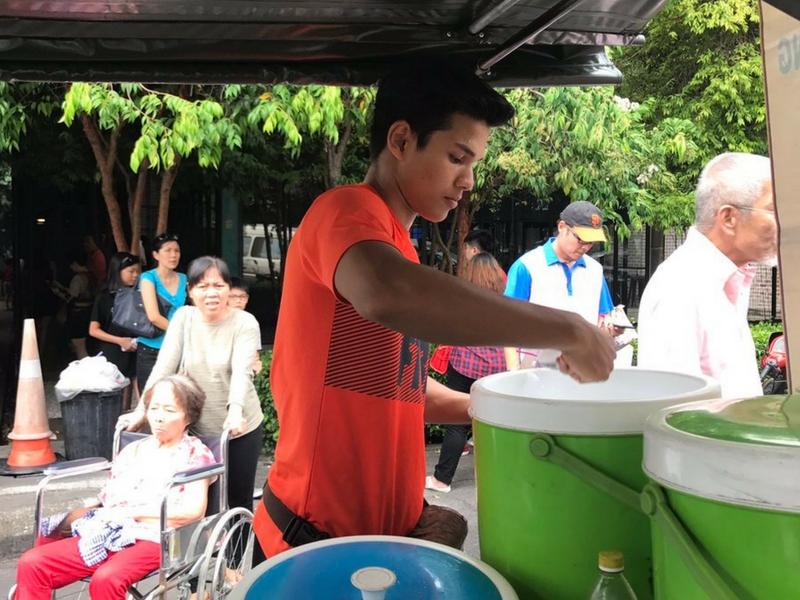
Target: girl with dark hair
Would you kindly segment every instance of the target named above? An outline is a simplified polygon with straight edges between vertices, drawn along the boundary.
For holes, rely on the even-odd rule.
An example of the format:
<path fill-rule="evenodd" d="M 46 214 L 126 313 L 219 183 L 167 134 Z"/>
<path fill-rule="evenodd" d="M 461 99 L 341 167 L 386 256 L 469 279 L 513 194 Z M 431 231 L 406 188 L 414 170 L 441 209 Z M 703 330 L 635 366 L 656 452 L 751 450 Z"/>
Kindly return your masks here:
<path fill-rule="evenodd" d="M 66 302 L 67 308 L 67 318 L 66 325 L 73 349 L 78 359 L 85 358 L 88 354 L 86 342 L 93 303 L 93 298 L 96 287 L 96 282 L 89 271 L 85 253 L 76 250 L 70 257 L 70 268 L 73 273 L 68 288 L 56 281 L 52 281 L 52 291 Z"/>
<path fill-rule="evenodd" d="M 89 335 L 98 340 L 99 349 L 108 361 L 116 365 L 120 372 L 134 383 L 134 388 L 138 399 L 138 389 L 134 379 L 136 371 L 136 350 L 137 340 L 131 337 L 121 328 L 112 322 L 112 311 L 116 294 L 119 290 L 135 286 L 140 276 L 140 266 L 138 257 L 126 252 L 113 254 L 108 265 L 106 283 L 95 299 L 89 327 Z M 124 411 L 130 407 L 130 388 L 126 388 L 124 396 Z"/>
<path fill-rule="evenodd" d="M 164 340 L 164 332 L 168 329 L 169 323 L 178 308 L 186 304 L 187 295 L 185 275 L 176 271 L 179 263 L 181 254 L 178 235 L 165 233 L 157 236 L 152 243 L 152 255 L 157 264 L 156 268 L 142 273 L 140 286 L 144 307 L 149 320 L 163 332 L 155 338 L 140 337 L 137 349 L 137 379 L 139 391 L 143 390 L 155 363 Z M 159 307 L 159 303 L 171 306 L 165 317 Z"/>
<path fill-rule="evenodd" d="M 207 394 L 202 417 L 192 430 L 198 435 L 219 435 L 226 428 L 230 429 L 232 437 L 229 447 L 228 499 L 230 507 L 243 507 L 251 510 L 257 463 L 262 447 L 262 413 L 253 382 L 252 360 L 260 345 L 260 330 L 258 322 L 250 313 L 230 307 L 228 302 L 231 288 L 231 277 L 227 264 L 217 257 L 203 256 L 191 262 L 187 274 L 189 295 L 194 305 L 182 307 L 175 312 L 145 390 L 165 376 L 181 372 L 193 378 Z M 144 408 L 141 403 L 135 411 L 122 417 L 128 424 L 128 429 L 136 429 L 144 420 Z"/>
<path fill-rule="evenodd" d="M 504 348 L 499 347 L 453 347 L 450 356 L 446 376 L 446 386 L 453 390 L 468 393 L 473 382 L 479 378 L 507 370 Z M 460 459 L 464 452 L 470 425 L 446 425 L 440 456 L 433 475 L 426 478 L 425 488 L 439 492 L 446 493 L 451 491 L 451 483 Z M 483 252 L 476 255 L 466 264 L 461 277 L 478 286 L 503 294 L 505 287 L 505 273 L 491 254 Z"/>

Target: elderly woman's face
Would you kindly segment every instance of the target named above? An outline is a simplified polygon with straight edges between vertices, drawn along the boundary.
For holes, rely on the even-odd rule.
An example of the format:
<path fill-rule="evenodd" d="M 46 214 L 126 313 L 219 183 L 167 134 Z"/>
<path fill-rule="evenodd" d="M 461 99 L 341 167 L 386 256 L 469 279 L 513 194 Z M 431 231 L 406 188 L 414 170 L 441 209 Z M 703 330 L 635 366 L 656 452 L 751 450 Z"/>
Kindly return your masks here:
<path fill-rule="evenodd" d="M 153 434 L 161 443 L 173 443 L 179 441 L 183 436 L 189 424 L 183 404 L 177 399 L 173 386 L 168 382 L 161 382 L 154 386 L 152 396 L 147 411 L 147 418 Z"/>
<path fill-rule="evenodd" d="M 223 317 L 227 314 L 230 291 L 230 286 L 225 281 L 219 271 L 215 268 L 211 268 L 206 271 L 201 280 L 189 289 L 189 294 L 193 302 L 194 306 L 198 309 L 205 319 L 210 320 Z"/>

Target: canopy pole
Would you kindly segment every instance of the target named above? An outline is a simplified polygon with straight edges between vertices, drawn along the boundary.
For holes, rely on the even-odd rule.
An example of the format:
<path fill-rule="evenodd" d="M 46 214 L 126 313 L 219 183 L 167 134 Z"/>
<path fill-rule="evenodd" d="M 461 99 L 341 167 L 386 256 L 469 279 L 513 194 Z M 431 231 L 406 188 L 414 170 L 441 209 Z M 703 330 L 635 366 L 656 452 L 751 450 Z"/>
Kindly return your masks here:
<path fill-rule="evenodd" d="M 505 42 L 493 56 L 482 62 L 477 67 L 476 72 L 479 76 L 486 74 L 494 65 L 525 44 L 533 42 L 536 37 L 554 23 L 562 18 L 585 0 L 562 0 Z"/>
<path fill-rule="evenodd" d="M 521 0 L 502 0 L 500 3 L 490 8 L 482 14 L 477 17 L 467 28 L 470 34 L 475 35 L 482 31 L 485 27 L 518 3 Z"/>

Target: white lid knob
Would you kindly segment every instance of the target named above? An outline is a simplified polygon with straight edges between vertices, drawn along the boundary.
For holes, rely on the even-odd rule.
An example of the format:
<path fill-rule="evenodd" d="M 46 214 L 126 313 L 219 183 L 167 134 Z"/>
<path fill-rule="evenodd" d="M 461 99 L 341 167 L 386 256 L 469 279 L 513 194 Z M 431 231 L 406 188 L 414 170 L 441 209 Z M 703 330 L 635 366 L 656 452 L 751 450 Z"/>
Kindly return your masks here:
<path fill-rule="evenodd" d="M 381 567 L 365 567 L 354 572 L 351 577 L 351 583 L 362 592 L 362 600 L 383 600 L 386 590 L 391 587 L 396 583 L 396 577 L 395 573 L 388 569 Z"/>

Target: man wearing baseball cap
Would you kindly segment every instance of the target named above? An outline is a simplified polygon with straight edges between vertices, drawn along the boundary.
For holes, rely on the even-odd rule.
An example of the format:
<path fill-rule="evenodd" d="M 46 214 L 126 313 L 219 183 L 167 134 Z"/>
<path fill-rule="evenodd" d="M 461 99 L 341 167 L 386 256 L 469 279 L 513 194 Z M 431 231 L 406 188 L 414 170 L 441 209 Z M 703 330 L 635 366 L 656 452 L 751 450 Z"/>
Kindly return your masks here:
<path fill-rule="evenodd" d="M 526 253 L 513 264 L 509 272 L 505 296 L 529 301 L 535 304 L 556 308 L 580 314 L 588 321 L 600 325 L 605 315 L 612 312 L 614 305 L 600 264 L 586 254 L 596 242 L 606 242 L 602 213 L 594 204 L 583 200 L 569 204 L 561 213 L 556 236 L 549 239 L 545 244 Z M 557 353 L 548 350 L 507 348 L 506 353 L 507 364 L 509 369 L 554 363 Z"/>

